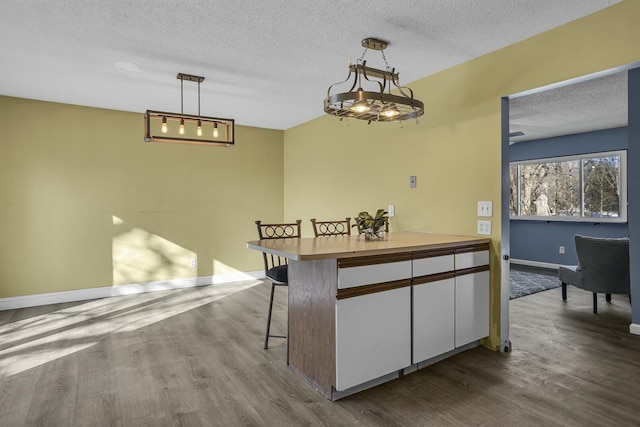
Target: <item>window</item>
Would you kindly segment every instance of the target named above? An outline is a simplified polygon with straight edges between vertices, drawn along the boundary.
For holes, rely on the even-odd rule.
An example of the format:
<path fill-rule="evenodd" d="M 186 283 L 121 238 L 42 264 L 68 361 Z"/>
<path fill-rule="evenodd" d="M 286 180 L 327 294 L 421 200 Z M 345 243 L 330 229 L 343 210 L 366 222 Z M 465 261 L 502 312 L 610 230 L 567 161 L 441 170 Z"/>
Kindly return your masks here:
<path fill-rule="evenodd" d="M 511 219 L 520 219 L 560 221 L 626 222 L 626 150 L 585 155 L 514 162 L 510 163 L 510 196 L 509 207 Z"/>

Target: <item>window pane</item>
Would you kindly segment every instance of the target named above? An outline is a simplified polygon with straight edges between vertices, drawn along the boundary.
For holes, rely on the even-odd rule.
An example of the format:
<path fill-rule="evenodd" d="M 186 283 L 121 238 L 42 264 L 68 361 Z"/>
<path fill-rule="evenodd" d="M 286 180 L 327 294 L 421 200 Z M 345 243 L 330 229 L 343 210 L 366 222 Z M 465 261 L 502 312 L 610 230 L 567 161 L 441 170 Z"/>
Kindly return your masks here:
<path fill-rule="evenodd" d="M 538 164 L 527 164 L 521 166 L 521 187 L 520 214 L 524 216 L 548 216 L 549 212 L 545 187 L 545 182 L 549 172 L 549 168 L 547 163 L 540 163 Z"/>
<path fill-rule="evenodd" d="M 509 212 L 511 217 L 534 220 L 561 221 L 626 222 L 626 151 L 617 151 L 542 159 L 510 163 L 510 189 Z"/>
<path fill-rule="evenodd" d="M 518 166 L 514 164 L 509 166 L 510 181 L 510 185 L 509 208 L 509 215 L 514 216 L 518 215 L 517 209 L 518 203 L 518 170 Z"/>
<path fill-rule="evenodd" d="M 576 217 L 580 216 L 581 199 L 580 182 L 580 161 L 578 160 L 559 162 L 555 163 L 555 168 L 554 175 L 555 181 L 549 192 L 550 204 L 553 215 L 557 216 Z"/>
<path fill-rule="evenodd" d="M 578 160 L 555 162 L 521 165 L 521 215 L 528 216 L 579 216 L 580 212 L 580 164 Z"/>
<path fill-rule="evenodd" d="M 618 217 L 620 210 L 620 160 L 619 156 L 612 156 L 610 157 L 604 157 L 592 158 L 583 160 L 584 180 L 584 216 L 594 218 Z"/>

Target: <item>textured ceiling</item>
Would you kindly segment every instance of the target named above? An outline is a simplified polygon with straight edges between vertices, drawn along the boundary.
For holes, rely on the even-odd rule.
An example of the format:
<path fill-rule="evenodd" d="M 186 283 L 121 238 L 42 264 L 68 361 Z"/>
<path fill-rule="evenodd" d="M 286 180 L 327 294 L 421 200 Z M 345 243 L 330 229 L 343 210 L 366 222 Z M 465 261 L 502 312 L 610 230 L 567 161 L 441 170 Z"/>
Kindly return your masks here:
<path fill-rule="evenodd" d="M 3 0 L 0 16 L 0 94 L 28 98 L 138 112 L 148 110 L 180 111 L 180 84 L 176 78 L 177 72 L 205 76 L 201 91 L 201 115 L 235 118 L 238 124 L 279 129 L 286 129 L 323 115 L 322 103 L 329 85 L 347 77 L 347 60 L 356 60 L 364 52 L 359 42 L 366 37 L 376 37 L 390 41 L 385 53 L 390 65 L 399 71 L 401 83 L 405 84 L 595 12 L 618 2 L 614 0 L 412 0 L 234 1 L 200 0 L 171 1 L 167 0 Z M 197 113 L 196 83 L 185 83 L 185 113 Z M 366 58 L 370 66 L 384 68 L 379 52 L 371 51 Z"/>
<path fill-rule="evenodd" d="M 519 142 L 617 127 L 626 126 L 628 121 L 628 104 L 627 71 L 617 73 L 596 78 L 513 99 L 509 102 L 510 124 L 510 132 L 523 132 L 525 135 L 509 138 L 513 142 Z"/>

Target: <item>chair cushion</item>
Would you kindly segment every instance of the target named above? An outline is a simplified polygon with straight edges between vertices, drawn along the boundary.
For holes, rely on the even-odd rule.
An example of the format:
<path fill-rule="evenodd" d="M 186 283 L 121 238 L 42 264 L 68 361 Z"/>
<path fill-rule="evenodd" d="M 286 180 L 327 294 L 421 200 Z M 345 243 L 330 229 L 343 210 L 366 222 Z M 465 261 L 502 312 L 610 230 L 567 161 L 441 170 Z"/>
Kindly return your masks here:
<path fill-rule="evenodd" d="M 584 289 L 584 281 L 580 265 L 575 266 L 560 266 L 558 272 L 558 276 L 561 282 Z"/>
<path fill-rule="evenodd" d="M 277 266 L 270 269 L 266 273 L 267 278 L 268 278 L 275 282 L 282 283 L 288 283 L 288 272 L 287 265 L 280 265 L 282 266 Z"/>

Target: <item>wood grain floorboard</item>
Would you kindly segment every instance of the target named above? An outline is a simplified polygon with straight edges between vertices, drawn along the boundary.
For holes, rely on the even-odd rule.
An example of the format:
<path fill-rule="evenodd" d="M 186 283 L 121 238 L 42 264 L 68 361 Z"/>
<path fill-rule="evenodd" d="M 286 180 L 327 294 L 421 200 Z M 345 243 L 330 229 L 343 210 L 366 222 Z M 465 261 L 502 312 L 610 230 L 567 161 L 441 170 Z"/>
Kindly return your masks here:
<path fill-rule="evenodd" d="M 283 339 L 272 339 L 268 350 L 261 349 L 269 291 L 268 285 L 240 283 L 112 298 L 98 301 L 55 305 L 0 312 L 0 426 L 382 426 L 640 426 L 640 337 L 629 334 L 630 312 L 628 297 L 614 295 L 610 305 L 600 298 L 598 315 L 592 313 L 591 294 L 570 287 L 568 301 L 562 302 L 559 288 L 510 301 L 512 352 L 501 354 L 479 347 L 377 387 L 331 403 L 284 365 L 286 344 Z M 273 327 L 278 332 L 286 329 L 286 292 L 276 292 Z"/>

